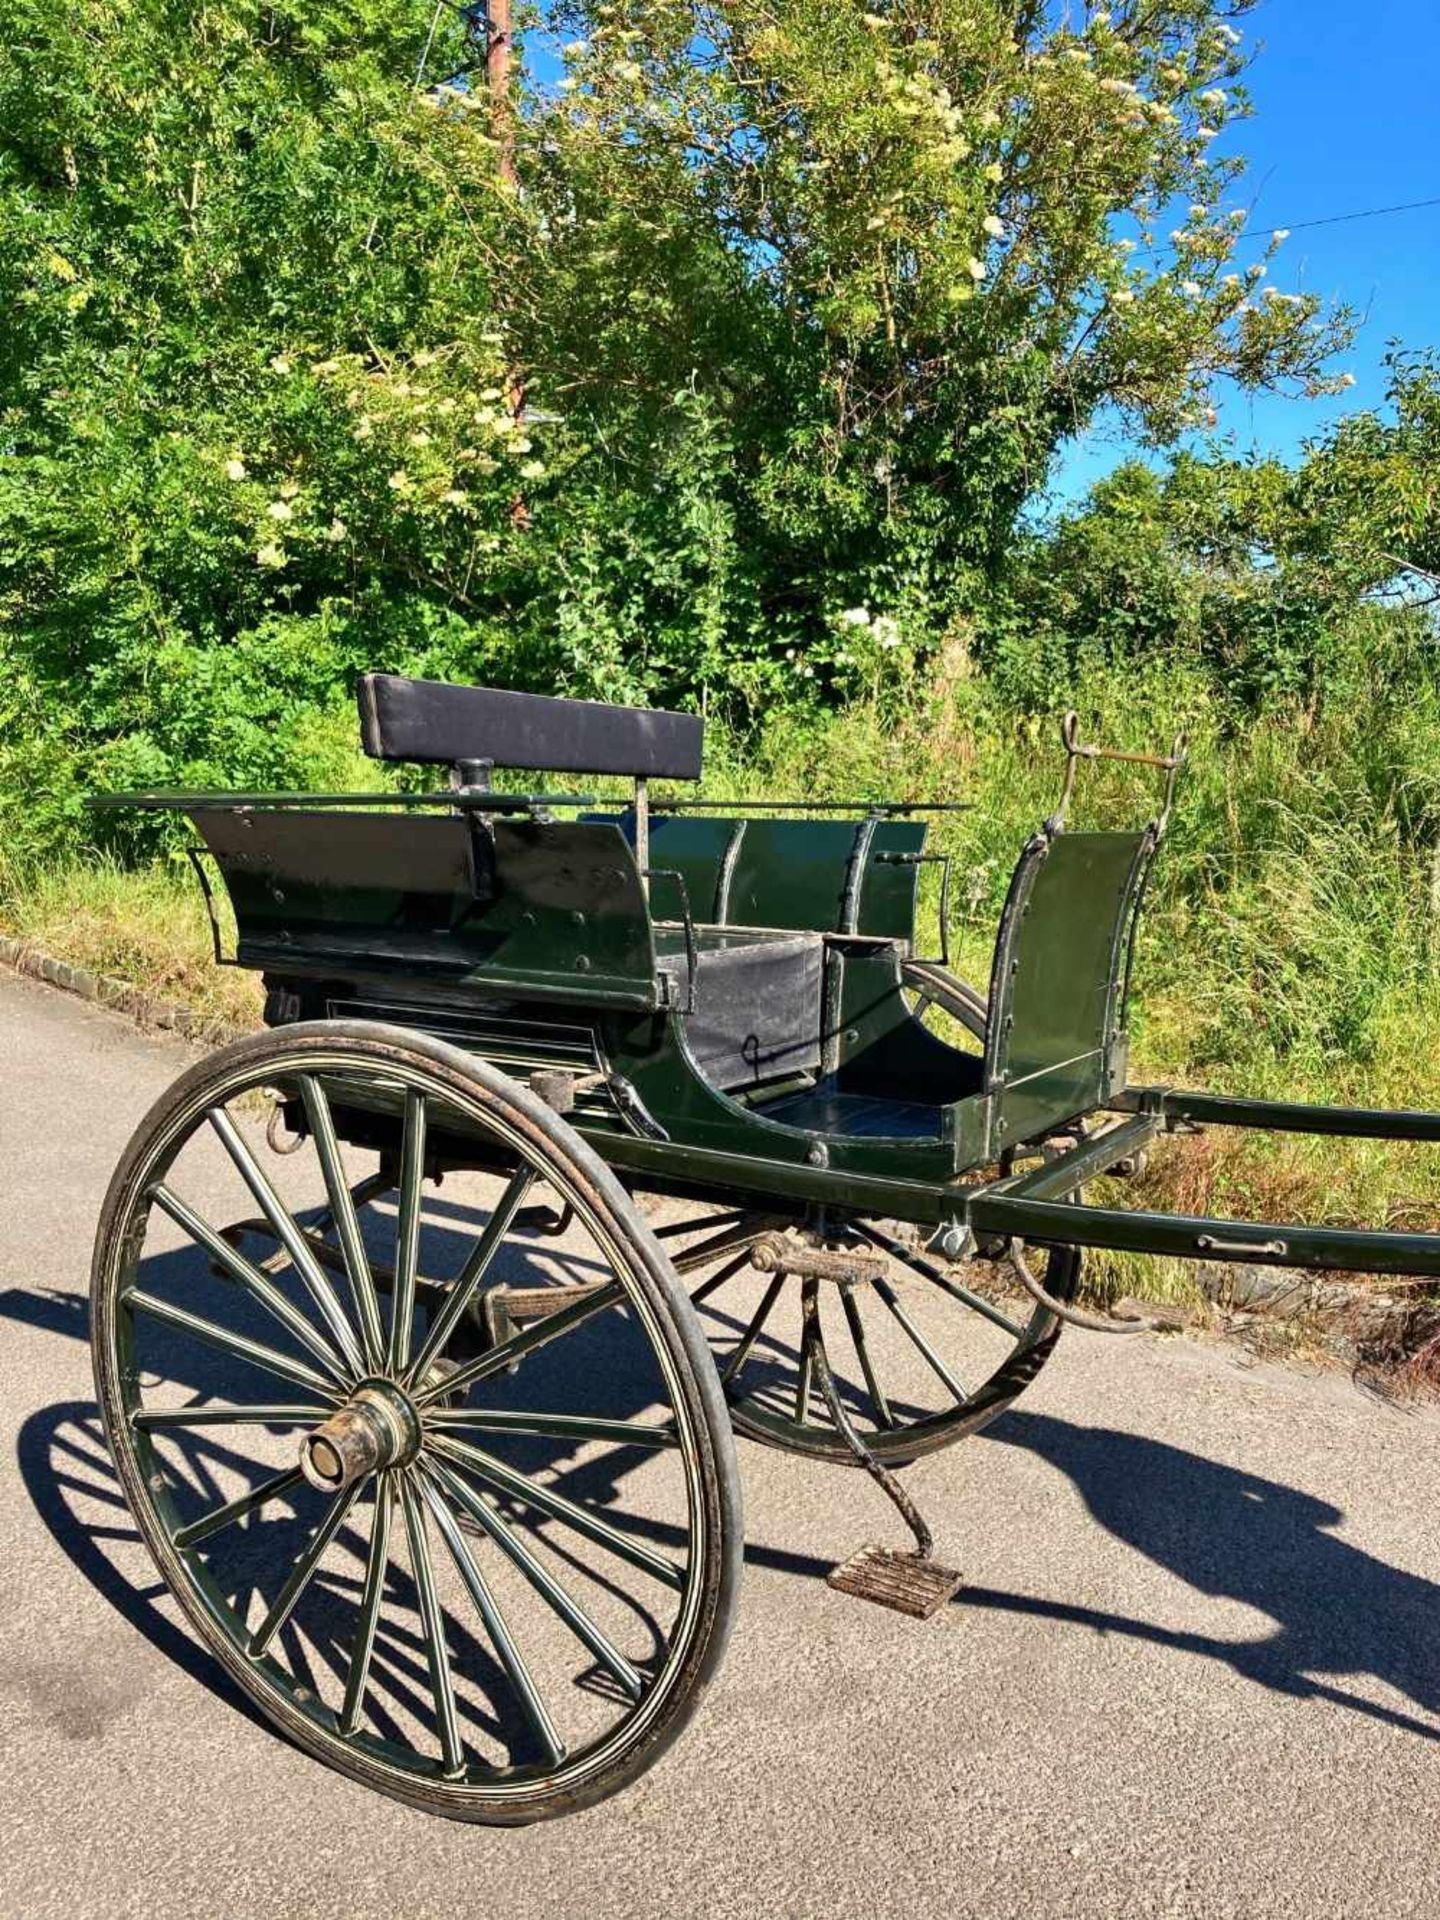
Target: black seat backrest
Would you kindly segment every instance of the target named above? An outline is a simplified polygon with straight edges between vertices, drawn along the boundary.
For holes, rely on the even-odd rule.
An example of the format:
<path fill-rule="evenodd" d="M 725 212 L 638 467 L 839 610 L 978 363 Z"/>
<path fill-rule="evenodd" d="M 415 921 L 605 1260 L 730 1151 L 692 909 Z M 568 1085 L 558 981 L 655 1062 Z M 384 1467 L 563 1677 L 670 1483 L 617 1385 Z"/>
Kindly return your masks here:
<path fill-rule="evenodd" d="M 517 769 L 693 780 L 701 776 L 703 723 L 699 715 L 612 705 L 376 673 L 363 675 L 357 686 L 363 748 L 369 756 L 383 760 L 455 765 L 476 761 Z"/>

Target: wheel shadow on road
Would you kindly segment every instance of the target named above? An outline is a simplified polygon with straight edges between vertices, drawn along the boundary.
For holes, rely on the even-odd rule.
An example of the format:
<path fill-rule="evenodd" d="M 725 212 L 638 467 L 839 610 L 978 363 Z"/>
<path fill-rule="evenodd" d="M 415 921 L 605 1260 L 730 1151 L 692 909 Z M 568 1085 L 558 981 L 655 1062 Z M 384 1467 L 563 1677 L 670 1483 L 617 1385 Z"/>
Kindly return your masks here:
<path fill-rule="evenodd" d="M 1073 1484 L 1092 1518 L 1116 1539 L 1203 1595 L 1238 1603 L 1270 1617 L 1274 1630 L 1253 1639 L 1226 1639 L 1085 1604 L 976 1584 L 963 1587 L 953 1604 L 1083 1628 L 1213 1660 L 1272 1692 L 1321 1699 L 1430 1740 L 1440 1739 L 1440 1585 L 1390 1565 L 1338 1536 L 1343 1510 L 1312 1494 L 1142 1435 L 1076 1424 L 1023 1409 L 1003 1415 L 977 1443 L 1015 1447 L 1044 1460 Z M 74 1400 L 39 1410 L 26 1419 L 18 1440 L 18 1464 L 35 1509 L 80 1573 L 160 1650 L 258 1724 L 266 1724 L 202 1648 L 171 1620 L 113 1475 L 94 1403 Z M 16 1289 L 0 1294 L 0 1314 L 82 1341 L 88 1339 L 88 1315 L 83 1298 Z M 751 1540 L 745 1557 L 751 1567 L 819 1582 L 832 1570 L 829 1561 Z M 574 1496 L 603 1506 L 617 1476 L 614 1463 L 599 1479 L 583 1468 L 561 1484 Z M 1353 1692 L 1339 1682 L 1368 1677 L 1397 1692 L 1430 1720 Z M 676 1530 L 632 1513 L 626 1526 L 663 1544 L 680 1544 Z"/>

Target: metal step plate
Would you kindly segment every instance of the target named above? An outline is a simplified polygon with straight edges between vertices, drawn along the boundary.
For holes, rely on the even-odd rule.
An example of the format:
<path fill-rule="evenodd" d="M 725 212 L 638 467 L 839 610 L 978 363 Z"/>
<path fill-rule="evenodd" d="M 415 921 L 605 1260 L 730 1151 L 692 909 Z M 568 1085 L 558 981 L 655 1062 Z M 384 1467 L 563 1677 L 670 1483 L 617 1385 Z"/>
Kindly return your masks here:
<path fill-rule="evenodd" d="M 929 1619 L 950 1600 L 962 1584 L 962 1575 L 914 1552 L 869 1545 L 832 1570 L 826 1583 L 836 1590 L 860 1597 L 917 1619 Z"/>

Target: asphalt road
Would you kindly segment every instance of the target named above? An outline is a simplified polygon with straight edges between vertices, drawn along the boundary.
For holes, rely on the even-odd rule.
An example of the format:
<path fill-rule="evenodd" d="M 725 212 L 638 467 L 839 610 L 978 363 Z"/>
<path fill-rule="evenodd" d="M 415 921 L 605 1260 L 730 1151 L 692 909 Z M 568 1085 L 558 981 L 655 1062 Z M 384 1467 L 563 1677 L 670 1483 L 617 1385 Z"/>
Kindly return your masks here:
<path fill-rule="evenodd" d="M 108 1174 L 139 1114 L 191 1056 L 49 989 L 0 973 L 0 1159 L 5 1177 L 0 1285 L 5 1470 L 0 1483 L 0 1911 L 6 1916 L 456 1916 L 974 1916 L 978 1917 L 1440 1915 L 1440 1416 L 1381 1407 L 1343 1379 L 1244 1364 L 1234 1352 L 1189 1340 L 1112 1342 L 1071 1333 L 1020 1408 L 977 1439 L 921 1465 L 909 1479 L 970 1584 L 936 1622 L 921 1625 L 828 1590 L 823 1574 L 890 1521 L 865 1479 L 742 1444 L 749 1548 L 740 1616 L 726 1666 L 696 1722 L 661 1766 L 621 1797 L 568 1821 L 513 1832 L 451 1826 L 363 1792 L 285 1745 L 238 1707 L 154 1580 L 95 1447 L 84 1297 L 91 1233 Z"/>

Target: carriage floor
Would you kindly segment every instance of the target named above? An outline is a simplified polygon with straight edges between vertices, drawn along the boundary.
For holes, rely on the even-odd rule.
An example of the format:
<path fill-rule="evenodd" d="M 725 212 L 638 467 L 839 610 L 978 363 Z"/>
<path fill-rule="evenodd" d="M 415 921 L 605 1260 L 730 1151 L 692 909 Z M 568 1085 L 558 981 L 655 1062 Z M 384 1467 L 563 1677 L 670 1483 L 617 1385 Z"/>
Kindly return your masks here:
<path fill-rule="evenodd" d="M 814 1087 L 786 1095 L 752 1109 L 767 1118 L 805 1131 L 834 1135 L 936 1140 L 941 1137 L 942 1108 L 935 1104 L 906 1101 L 878 1095 L 842 1091 L 824 1082 Z"/>

